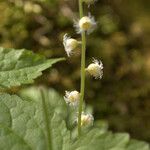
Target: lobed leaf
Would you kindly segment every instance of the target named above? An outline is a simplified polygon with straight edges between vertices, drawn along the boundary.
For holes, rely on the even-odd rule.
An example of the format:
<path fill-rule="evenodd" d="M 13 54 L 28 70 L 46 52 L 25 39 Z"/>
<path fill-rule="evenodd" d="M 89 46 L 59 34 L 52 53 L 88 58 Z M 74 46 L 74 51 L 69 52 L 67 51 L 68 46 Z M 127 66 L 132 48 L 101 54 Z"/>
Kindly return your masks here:
<path fill-rule="evenodd" d="M 130 140 L 129 135 L 124 133 L 120 133 L 114 134 L 113 133 L 97 127 L 94 127 L 90 130 L 85 131 L 80 138 L 71 139 L 71 131 L 68 130 L 66 126 L 67 116 L 67 108 L 64 101 L 61 96 L 51 89 L 50 91 L 44 90 L 45 100 L 45 104 L 44 106 L 38 88 L 32 87 L 21 92 L 21 98 L 15 95 L 3 94 L 0 95 L 0 114 L 1 112 L 0 121 L 0 149 L 5 150 L 50 150 L 51 147 L 54 150 L 150 150 L 149 146 L 147 143 L 134 140 Z M 52 142 L 50 146 L 50 140 L 48 136 L 49 134 Z M 51 133 L 49 130 L 47 129 L 51 129 Z"/>
<path fill-rule="evenodd" d="M 23 49 L 17 50 L 9 48 L 4 48 L 0 47 L 0 88 L 9 88 L 13 86 L 19 86 L 22 84 L 34 83 L 33 82 L 33 80 L 42 74 L 42 71 L 52 66 L 52 64 L 65 59 L 62 58 L 54 59 L 50 59 L 48 60 L 44 57 L 33 53 L 33 52 Z"/>

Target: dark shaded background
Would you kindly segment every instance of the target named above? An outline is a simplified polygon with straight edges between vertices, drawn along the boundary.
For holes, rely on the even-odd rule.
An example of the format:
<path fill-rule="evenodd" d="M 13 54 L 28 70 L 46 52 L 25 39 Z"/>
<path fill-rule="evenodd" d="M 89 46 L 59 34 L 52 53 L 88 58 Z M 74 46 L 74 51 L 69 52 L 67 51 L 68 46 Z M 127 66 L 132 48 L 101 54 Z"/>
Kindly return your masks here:
<path fill-rule="evenodd" d="M 88 36 L 87 55 L 87 64 L 95 57 L 102 60 L 104 65 L 104 76 L 102 80 L 95 80 L 88 76 L 87 75 L 86 88 L 86 102 L 94 106 L 95 119 L 102 119 L 108 121 L 111 130 L 118 131 L 125 131 L 130 133 L 132 137 L 139 139 L 150 141 L 150 39 L 150 0 L 100 0 L 89 8 L 85 7 L 85 11 L 86 15 L 90 11 L 95 17 L 98 23 L 98 26 L 95 32 Z M 72 20 L 78 18 L 78 8 L 77 1 L 71 0 L 6 0 L 0 0 L 0 44 L 4 47 L 25 48 L 44 55 L 49 58 L 52 57 L 66 57 L 62 43 L 62 37 L 67 31 L 72 37 L 80 38 L 80 36 L 75 33 Z M 46 71 L 43 77 L 38 79 L 36 84 L 44 84 L 56 89 L 63 94 L 65 90 L 79 89 L 80 83 L 80 56 L 79 54 L 64 62 L 55 65 L 55 68 L 50 71 Z"/>

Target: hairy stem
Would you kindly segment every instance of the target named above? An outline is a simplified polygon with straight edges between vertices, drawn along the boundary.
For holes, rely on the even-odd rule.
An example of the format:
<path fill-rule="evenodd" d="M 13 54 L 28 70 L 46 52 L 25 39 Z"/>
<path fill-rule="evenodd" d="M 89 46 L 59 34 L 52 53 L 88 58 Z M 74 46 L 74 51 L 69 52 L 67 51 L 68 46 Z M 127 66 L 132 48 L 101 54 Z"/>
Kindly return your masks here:
<path fill-rule="evenodd" d="M 85 60 L 86 44 L 86 37 L 85 32 L 82 32 L 81 36 L 82 42 L 81 40 L 82 44 L 81 59 L 81 76 L 80 91 L 80 96 L 81 94 L 80 99 L 78 110 L 78 134 L 80 137 L 81 133 L 81 118 L 83 103 L 84 98 L 85 84 Z M 83 16 L 83 5 L 82 0 L 79 0 L 79 10 L 80 18 L 84 17 Z"/>
<path fill-rule="evenodd" d="M 43 111 L 44 118 L 45 120 L 46 128 L 47 134 L 46 132 L 47 136 L 47 146 L 48 144 L 47 150 L 52 150 L 52 145 L 51 134 L 51 130 L 49 125 L 49 121 L 47 109 L 45 98 L 46 98 L 44 93 L 44 89 L 42 87 L 40 88 L 42 101 Z"/>

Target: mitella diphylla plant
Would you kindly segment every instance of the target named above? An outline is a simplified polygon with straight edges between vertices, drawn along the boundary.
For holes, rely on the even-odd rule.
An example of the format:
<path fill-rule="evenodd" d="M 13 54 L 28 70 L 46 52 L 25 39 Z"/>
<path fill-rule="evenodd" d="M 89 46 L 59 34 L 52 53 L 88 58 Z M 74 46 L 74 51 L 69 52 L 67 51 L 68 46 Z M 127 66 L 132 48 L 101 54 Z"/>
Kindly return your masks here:
<path fill-rule="evenodd" d="M 76 52 L 76 48 L 80 46 L 81 48 L 81 77 L 80 92 L 76 91 L 77 90 L 73 91 L 70 92 L 66 91 L 66 96 L 65 94 L 64 99 L 69 106 L 71 107 L 73 106 L 76 110 L 78 115 L 76 121 L 78 125 L 78 134 L 80 137 L 81 133 L 81 128 L 82 126 L 86 126 L 93 125 L 94 117 L 93 118 L 92 114 L 86 114 L 83 109 L 84 94 L 85 88 L 85 76 L 86 72 L 88 73 L 96 79 L 101 79 L 103 74 L 103 66 L 102 62 L 97 60 L 93 58 L 93 62 L 86 68 L 85 64 L 86 58 L 86 35 L 92 33 L 96 27 L 97 24 L 94 17 L 93 17 L 89 12 L 87 16 L 84 16 L 83 11 L 83 4 L 84 2 L 89 5 L 94 3 L 95 2 L 97 1 L 93 0 L 79 0 L 79 8 L 80 18 L 78 21 L 74 21 L 74 25 L 76 32 L 76 33 L 81 35 L 81 41 L 77 41 L 77 40 L 67 36 L 69 35 L 67 34 L 65 34 L 63 40 L 63 44 L 66 52 L 69 57 L 74 55 Z"/>
<path fill-rule="evenodd" d="M 86 65 L 86 35 L 91 33 L 95 29 L 96 25 L 95 19 L 90 14 L 84 17 L 83 10 L 83 4 L 90 5 L 96 2 L 95 0 L 79 0 L 79 5 L 80 19 L 75 22 L 76 32 L 81 35 L 81 41 L 76 40 L 67 34 L 64 35 L 63 42 L 65 50 L 69 58 L 75 56 L 77 49 L 81 49 L 81 79 L 80 90 L 77 89 L 65 91 L 64 97 L 59 94 L 53 88 L 45 88 L 42 86 L 35 86 L 18 88 L 19 86 L 32 83 L 38 77 L 42 75 L 42 71 L 49 68 L 54 64 L 66 59 L 63 58 L 56 58 L 48 59 L 43 56 L 36 54 L 31 51 L 23 49 L 4 48 L 0 46 L 0 114 L 0 150 L 150 150 L 149 144 L 132 139 L 130 139 L 129 135 L 125 133 L 113 133 L 107 130 L 107 125 L 98 121 L 94 121 L 94 117 L 90 112 L 90 108 L 86 106 L 84 102 L 85 86 L 85 75 L 87 74 L 91 75 L 95 79 L 101 79 L 103 75 L 103 65 L 101 61 L 94 58 L 90 64 Z M 14 94 L 13 87 L 17 87 L 17 88 Z"/>

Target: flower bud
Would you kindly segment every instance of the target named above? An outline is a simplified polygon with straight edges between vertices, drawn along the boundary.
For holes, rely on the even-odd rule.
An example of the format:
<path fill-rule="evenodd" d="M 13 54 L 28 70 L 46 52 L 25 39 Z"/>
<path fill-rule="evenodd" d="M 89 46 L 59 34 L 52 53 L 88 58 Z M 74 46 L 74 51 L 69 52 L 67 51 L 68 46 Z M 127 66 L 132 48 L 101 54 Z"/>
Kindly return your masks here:
<path fill-rule="evenodd" d="M 101 79 L 103 75 L 103 66 L 102 62 L 95 59 L 94 58 L 93 63 L 90 64 L 86 69 L 87 72 L 94 77 L 96 78 L 94 79 L 100 78 Z"/>
<path fill-rule="evenodd" d="M 75 22 L 74 26 L 75 26 L 77 33 L 83 33 L 81 32 L 85 31 L 89 34 L 90 33 L 95 29 L 96 25 L 96 23 L 94 17 L 89 14 L 89 16 L 85 16 L 81 18 L 78 22 Z"/>
<path fill-rule="evenodd" d="M 77 106 L 80 99 L 80 93 L 77 91 L 70 91 L 72 92 L 66 91 L 66 93 L 64 99 L 65 100 L 67 104 L 74 106 Z"/>
<path fill-rule="evenodd" d="M 67 34 L 65 34 L 63 38 L 63 44 L 66 52 L 69 57 L 70 57 L 70 54 L 71 56 L 74 52 L 72 51 L 75 50 L 78 46 L 80 42 L 75 39 L 72 38 L 67 36 Z"/>
<path fill-rule="evenodd" d="M 93 115 L 89 114 L 82 113 L 81 116 L 81 126 L 88 126 L 93 125 L 94 118 Z"/>

